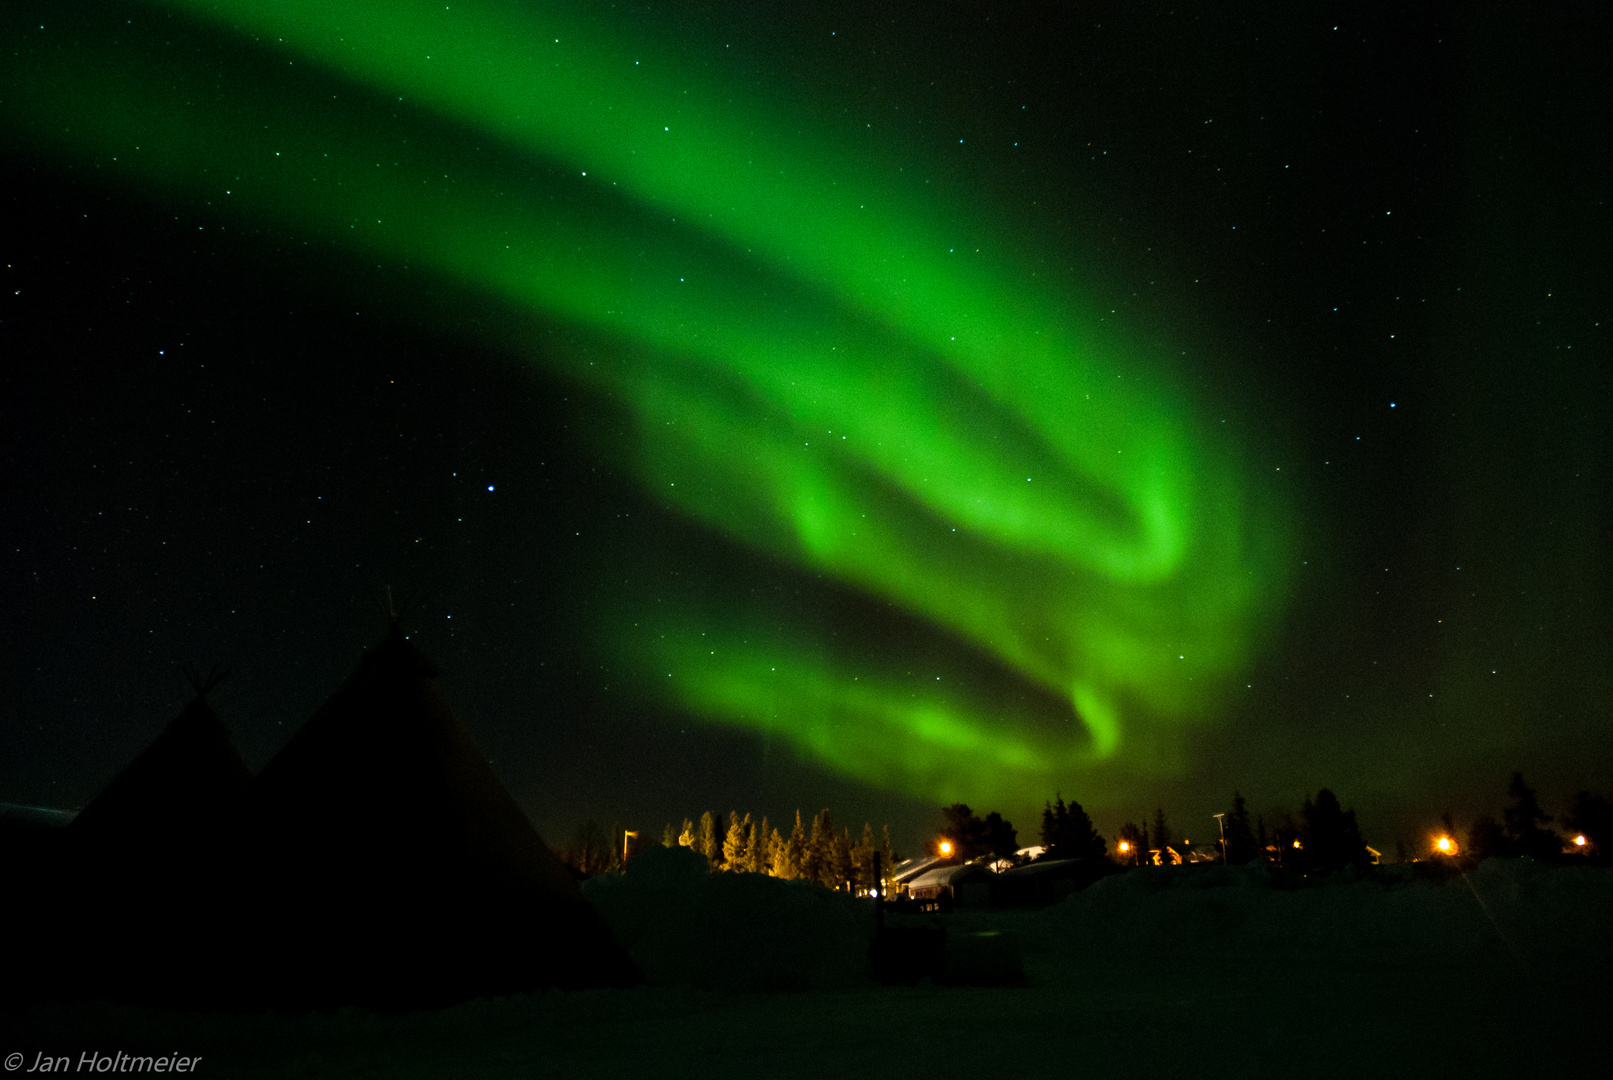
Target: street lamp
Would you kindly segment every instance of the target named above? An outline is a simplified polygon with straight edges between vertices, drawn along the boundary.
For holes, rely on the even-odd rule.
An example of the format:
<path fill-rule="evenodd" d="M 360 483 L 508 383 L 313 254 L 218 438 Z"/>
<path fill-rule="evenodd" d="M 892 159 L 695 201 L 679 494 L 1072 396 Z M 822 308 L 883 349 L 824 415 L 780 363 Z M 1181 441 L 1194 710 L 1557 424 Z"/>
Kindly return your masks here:
<path fill-rule="evenodd" d="M 1222 847 L 1223 855 L 1223 863 L 1224 867 L 1228 863 L 1225 831 L 1224 813 L 1217 813 L 1211 816 L 1217 819 L 1220 827 L 1221 838 L 1220 842 Z"/>
<path fill-rule="evenodd" d="M 953 851 L 953 846 L 949 840 L 942 840 L 939 846 L 939 852 L 944 857 L 950 857 Z"/>
<path fill-rule="evenodd" d="M 1456 848 L 1456 844 L 1450 837 L 1441 835 L 1435 842 L 1435 846 L 1439 853 L 1447 855 L 1455 854 Z"/>

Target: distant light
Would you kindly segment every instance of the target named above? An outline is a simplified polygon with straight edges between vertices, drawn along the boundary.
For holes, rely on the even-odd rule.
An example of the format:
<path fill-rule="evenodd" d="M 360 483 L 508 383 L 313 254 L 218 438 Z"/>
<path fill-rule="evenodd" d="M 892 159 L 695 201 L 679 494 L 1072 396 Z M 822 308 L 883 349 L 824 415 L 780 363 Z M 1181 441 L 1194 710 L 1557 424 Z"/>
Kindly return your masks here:
<path fill-rule="evenodd" d="M 1292 845 L 1295 849 L 1301 849 L 1302 847 L 1301 840 L 1295 839 Z"/>
<path fill-rule="evenodd" d="M 493 492 L 495 489 L 494 485 L 488 484 L 486 490 L 489 492 Z"/>
<path fill-rule="evenodd" d="M 939 846 L 939 851 L 942 856 L 948 856 L 953 852 L 952 844 L 948 841 L 943 840 Z"/>
<path fill-rule="evenodd" d="M 1121 853 L 1125 853 L 1129 851 L 1130 847 L 1129 843 L 1125 841 L 1121 841 L 1118 846 Z"/>
<path fill-rule="evenodd" d="M 1442 836 L 1437 839 L 1436 844 L 1437 849 L 1443 853 L 1448 853 L 1452 851 L 1454 846 L 1452 840 L 1448 837 Z"/>
<path fill-rule="evenodd" d="M 1582 834 L 1575 836 L 1574 842 L 1577 847 L 1584 847 L 1587 843 L 1587 838 Z"/>

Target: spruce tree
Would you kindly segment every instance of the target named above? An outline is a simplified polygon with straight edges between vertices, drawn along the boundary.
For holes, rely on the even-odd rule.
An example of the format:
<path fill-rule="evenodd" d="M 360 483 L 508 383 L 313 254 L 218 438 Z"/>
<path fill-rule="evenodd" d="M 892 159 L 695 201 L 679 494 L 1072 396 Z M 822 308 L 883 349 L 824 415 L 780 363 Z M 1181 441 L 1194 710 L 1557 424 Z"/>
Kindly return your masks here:
<path fill-rule="evenodd" d="M 941 809 L 945 822 L 941 835 L 952 842 L 954 855 L 963 861 L 969 861 L 992 853 L 993 847 L 990 826 L 976 815 L 968 805 L 959 803 Z M 999 829 L 1003 823 L 999 815 L 994 815 L 997 819 Z"/>
<path fill-rule="evenodd" d="M 870 823 L 866 823 L 861 837 L 852 847 L 853 892 L 862 892 L 872 889 L 876 883 L 874 875 L 875 855 L 879 848 Z"/>
<path fill-rule="evenodd" d="M 1235 789 L 1232 808 L 1225 818 L 1225 858 L 1228 863 L 1239 864 L 1251 861 L 1258 856 L 1255 837 L 1250 821 L 1244 797 Z"/>
<path fill-rule="evenodd" d="M 1314 801 L 1307 798 L 1302 807 L 1303 831 L 1301 836 L 1300 865 L 1326 873 L 1336 871 L 1348 865 L 1365 865 L 1369 860 L 1365 845 L 1360 836 L 1353 810 L 1344 810 L 1336 796 L 1330 789 L 1322 788 Z"/>
<path fill-rule="evenodd" d="M 686 818 L 678 838 L 678 843 L 682 846 L 698 850 L 697 844 L 698 836 L 695 825 L 691 820 Z"/>
<path fill-rule="evenodd" d="M 849 830 L 844 830 L 833 839 L 830 854 L 828 875 L 830 887 L 839 890 L 854 889 L 854 871 L 852 855 L 852 842 L 849 835 Z"/>
<path fill-rule="evenodd" d="M 1053 803 L 1045 803 L 1039 835 L 1044 848 L 1051 849 L 1058 846 L 1061 833 L 1066 827 L 1069 814 L 1060 792 Z"/>
<path fill-rule="evenodd" d="M 790 838 L 785 839 L 775 830 L 772 837 L 773 861 L 772 876 L 787 880 L 795 879 L 800 876 L 800 854 L 805 842 L 800 823 L 798 811 L 796 827 Z"/>
<path fill-rule="evenodd" d="M 723 857 L 726 870 L 741 872 L 747 869 L 748 851 L 748 840 L 752 825 L 748 813 L 743 820 L 735 810 L 729 817 L 730 823 L 723 843 Z"/>
<path fill-rule="evenodd" d="M 1151 832 L 1151 837 L 1153 848 L 1159 851 L 1162 864 L 1171 862 L 1166 850 L 1173 842 L 1173 836 L 1164 816 L 1162 808 L 1156 807 L 1156 811 Z"/>
<path fill-rule="evenodd" d="M 701 816 L 696 849 L 708 859 L 713 870 L 719 869 L 721 862 L 721 838 L 718 833 L 717 818 L 708 810 Z"/>
<path fill-rule="evenodd" d="M 771 828 L 768 820 L 764 815 L 757 832 L 757 843 L 752 847 L 756 873 L 773 874 L 774 840 L 777 834 Z"/>
<path fill-rule="evenodd" d="M 1509 846 L 1508 839 L 1503 828 L 1492 815 L 1485 813 L 1476 818 L 1466 837 L 1465 854 L 1476 860 L 1507 855 Z"/>
<path fill-rule="evenodd" d="M 669 848 L 678 845 L 678 835 L 673 825 L 669 822 L 665 827 L 662 838 L 662 845 Z"/>
<path fill-rule="evenodd" d="M 1131 822 L 1125 822 L 1121 828 L 1116 839 L 1126 845 L 1126 850 L 1121 851 L 1117 843 L 1116 859 L 1125 865 L 1140 866 L 1147 860 L 1148 842 L 1146 829 Z"/>
<path fill-rule="evenodd" d="M 999 859 L 1009 858 L 1015 855 L 1019 848 L 1016 828 L 996 811 L 991 811 L 982 822 L 983 839 L 991 855 Z"/>
<path fill-rule="evenodd" d="M 1104 858 L 1107 854 L 1107 842 L 1098 834 L 1084 808 L 1077 802 L 1064 803 L 1061 795 L 1044 810 L 1043 841 L 1051 856 L 1057 858 Z"/>
<path fill-rule="evenodd" d="M 1514 772 L 1509 787 L 1510 806 L 1504 810 L 1503 816 L 1510 854 L 1542 860 L 1549 860 L 1560 853 L 1561 843 L 1556 835 L 1540 826 L 1553 820 L 1541 810 L 1534 790 L 1527 786 L 1520 772 Z"/>
<path fill-rule="evenodd" d="M 748 825 L 745 847 L 744 871 L 751 873 L 763 872 L 760 850 L 760 838 L 761 834 L 759 826 L 747 813 L 746 818 Z"/>
<path fill-rule="evenodd" d="M 832 851 L 834 839 L 828 808 L 824 808 L 813 820 L 810 834 L 802 861 L 802 875 L 814 883 L 828 885 L 832 879 Z"/>

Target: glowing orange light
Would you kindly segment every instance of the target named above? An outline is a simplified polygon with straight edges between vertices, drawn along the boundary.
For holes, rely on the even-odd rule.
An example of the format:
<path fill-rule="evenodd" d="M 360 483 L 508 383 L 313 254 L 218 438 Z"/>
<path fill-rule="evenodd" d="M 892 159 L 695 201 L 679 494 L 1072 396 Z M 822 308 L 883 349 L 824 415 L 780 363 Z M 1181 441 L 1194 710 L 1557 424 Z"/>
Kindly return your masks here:
<path fill-rule="evenodd" d="M 1453 843 L 1449 837 L 1442 836 L 1437 839 L 1436 844 L 1437 849 L 1443 853 L 1449 853 L 1454 847 Z"/>
<path fill-rule="evenodd" d="M 1575 836 L 1574 842 L 1577 847 L 1584 847 L 1587 843 L 1587 838 L 1582 834 Z"/>
<path fill-rule="evenodd" d="M 948 841 L 943 840 L 939 846 L 940 853 L 944 856 L 949 856 L 952 852 L 952 844 Z"/>
<path fill-rule="evenodd" d="M 1125 853 L 1129 851 L 1130 847 L 1129 843 L 1125 841 L 1121 841 L 1118 846 L 1121 853 Z"/>
<path fill-rule="evenodd" d="M 1302 845 L 1300 840 L 1297 839 L 1293 841 L 1293 847 L 1296 849 L 1301 849 Z"/>

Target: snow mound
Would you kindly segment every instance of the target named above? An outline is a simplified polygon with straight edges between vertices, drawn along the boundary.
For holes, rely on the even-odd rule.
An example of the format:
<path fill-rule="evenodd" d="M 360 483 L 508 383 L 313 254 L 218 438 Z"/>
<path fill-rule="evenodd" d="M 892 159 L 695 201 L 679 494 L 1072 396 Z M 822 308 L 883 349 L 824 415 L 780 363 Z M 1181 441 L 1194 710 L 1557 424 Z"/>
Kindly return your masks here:
<path fill-rule="evenodd" d="M 873 980 L 868 953 L 875 919 L 871 902 L 796 881 L 785 881 L 758 874 L 710 873 L 706 859 L 691 849 L 654 847 L 633 857 L 625 874 L 596 876 L 582 883 L 583 893 L 603 917 L 652 985 L 689 986 L 725 991 L 821 989 L 867 985 Z"/>
<path fill-rule="evenodd" d="M 1603 964 L 1613 961 L 1613 868 L 1548 867 L 1523 859 L 1494 859 L 1438 885 L 1389 866 L 1374 874 L 1340 873 L 1324 879 L 1296 881 L 1275 876 L 1266 866 L 1147 869 L 1109 877 L 1072 896 L 1047 913 L 1046 930 L 1057 943 L 1075 951 L 1168 954 L 1229 952 L 1245 956 L 1345 957 L 1369 961 L 1458 963 L 1490 956 Z"/>

